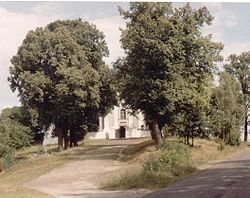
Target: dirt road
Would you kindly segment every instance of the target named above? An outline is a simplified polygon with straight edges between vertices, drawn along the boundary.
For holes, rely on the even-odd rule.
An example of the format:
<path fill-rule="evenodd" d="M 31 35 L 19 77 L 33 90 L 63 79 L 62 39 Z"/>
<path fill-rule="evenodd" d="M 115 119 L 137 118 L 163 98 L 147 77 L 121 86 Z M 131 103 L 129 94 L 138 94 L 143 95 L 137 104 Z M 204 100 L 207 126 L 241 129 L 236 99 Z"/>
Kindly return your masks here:
<path fill-rule="evenodd" d="M 181 181 L 171 185 L 166 188 L 161 190 L 145 196 L 145 198 L 249 198 L 250 196 L 250 149 L 238 154 L 224 161 L 218 162 L 214 164 L 209 168 L 205 170 L 198 172 L 191 176 L 186 178 Z"/>
<path fill-rule="evenodd" d="M 141 190 L 133 191 L 106 191 L 98 189 L 97 184 L 104 175 L 111 171 L 113 171 L 125 166 L 126 164 L 125 162 L 121 162 L 117 159 L 119 159 L 122 151 L 126 145 L 126 142 L 119 144 L 103 146 L 100 148 L 86 152 L 83 156 L 79 156 L 78 160 L 67 164 L 46 174 L 41 176 L 35 180 L 28 183 L 24 186 L 26 187 L 47 193 L 56 197 L 63 198 L 77 197 L 96 198 L 102 197 L 103 198 L 127 198 L 125 197 L 137 198 L 141 197 L 146 194 L 146 191 Z"/>

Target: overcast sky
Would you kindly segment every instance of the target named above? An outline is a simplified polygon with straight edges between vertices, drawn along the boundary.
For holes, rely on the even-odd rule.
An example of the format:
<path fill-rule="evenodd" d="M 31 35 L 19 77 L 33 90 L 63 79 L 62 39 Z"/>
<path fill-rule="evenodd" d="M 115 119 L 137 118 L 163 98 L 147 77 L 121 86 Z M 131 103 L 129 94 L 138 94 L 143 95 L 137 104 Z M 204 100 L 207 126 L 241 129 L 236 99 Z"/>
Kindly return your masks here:
<path fill-rule="evenodd" d="M 97 28 L 104 32 L 110 52 L 110 56 L 104 60 L 109 64 L 115 60 L 118 57 L 123 55 L 123 51 L 120 47 L 119 39 L 120 35 L 119 28 L 125 28 L 125 22 L 119 15 L 117 8 L 118 4 L 125 9 L 129 8 L 128 3 L 103 2 L 99 3 L 95 2 L 0 2 L 0 110 L 6 107 L 10 107 L 19 104 L 16 94 L 12 93 L 10 89 L 7 80 L 9 73 L 10 60 L 12 56 L 16 54 L 18 46 L 20 46 L 28 31 L 36 28 L 37 27 L 42 27 L 58 19 L 72 19 L 81 18 L 97 25 Z M 215 41 L 220 41 L 225 44 L 222 54 L 225 58 L 230 54 L 233 53 L 239 54 L 240 52 L 250 50 L 250 3 L 192 3 L 191 5 L 196 8 L 200 7 L 202 5 L 206 5 L 215 18 L 212 26 L 204 28 L 203 32 L 206 34 L 212 33 Z M 175 3 L 174 6 L 180 6 L 180 3 Z"/>

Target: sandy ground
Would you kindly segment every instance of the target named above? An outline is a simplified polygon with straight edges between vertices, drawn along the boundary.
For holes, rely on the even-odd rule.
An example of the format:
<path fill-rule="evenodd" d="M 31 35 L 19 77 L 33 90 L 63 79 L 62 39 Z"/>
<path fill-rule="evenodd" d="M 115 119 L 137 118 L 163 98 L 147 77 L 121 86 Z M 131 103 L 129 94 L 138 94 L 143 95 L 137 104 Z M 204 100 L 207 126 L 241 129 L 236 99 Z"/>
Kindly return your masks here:
<path fill-rule="evenodd" d="M 250 149 L 237 154 L 226 160 L 218 162 L 213 164 L 207 169 L 196 173 L 191 176 L 184 179 L 171 185 L 166 188 L 145 196 L 145 198 L 249 198 L 250 196 Z"/>
<path fill-rule="evenodd" d="M 120 155 L 126 144 L 122 143 L 121 144 L 111 145 L 104 146 L 100 148 L 86 152 L 84 155 L 80 156 L 78 160 L 67 164 L 50 172 L 46 174 L 41 176 L 35 180 L 25 184 L 25 188 L 26 187 L 47 193 L 56 197 L 62 198 L 66 197 L 99 198 L 138 198 L 142 197 L 150 192 L 145 190 L 123 191 L 107 191 L 98 189 L 97 185 L 101 178 L 109 172 L 113 171 L 126 166 L 126 163 L 119 161 Z"/>

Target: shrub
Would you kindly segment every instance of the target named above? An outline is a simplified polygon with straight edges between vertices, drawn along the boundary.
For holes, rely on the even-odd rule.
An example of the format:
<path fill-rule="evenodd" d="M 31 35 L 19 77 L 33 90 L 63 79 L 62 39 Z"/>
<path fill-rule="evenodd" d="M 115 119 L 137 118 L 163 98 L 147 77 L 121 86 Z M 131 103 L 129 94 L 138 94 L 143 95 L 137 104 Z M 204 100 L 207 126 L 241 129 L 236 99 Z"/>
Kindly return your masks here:
<path fill-rule="evenodd" d="M 13 163 L 14 161 L 14 157 L 13 152 L 11 152 L 7 153 L 3 158 L 2 163 L 2 169 L 5 170 L 9 168 Z"/>
<path fill-rule="evenodd" d="M 24 147 L 30 146 L 31 140 L 31 136 L 30 134 L 31 132 L 29 128 L 21 125 L 18 123 L 14 123 L 10 126 L 9 127 L 9 144 L 11 148 L 20 149 Z"/>
<path fill-rule="evenodd" d="M 30 146 L 31 138 L 30 133 L 30 129 L 27 127 L 25 127 L 19 123 L 11 120 L 9 119 L 0 120 L 0 140 L 1 138 L 0 147 L 0 158 L 11 152 L 16 149 L 20 149 L 27 146 Z"/>
<path fill-rule="evenodd" d="M 31 140 L 32 139 L 30 133 L 31 135 L 31 130 L 27 127 L 26 127 L 15 121 L 8 119 L 3 119 L 5 120 L 0 120 L 0 135 L 1 139 L 0 148 L 0 157 L 3 156 L 4 152 L 7 152 L 4 150 L 15 149 L 20 149 L 27 146 L 30 146 Z"/>
<path fill-rule="evenodd" d="M 154 173 L 163 172 L 167 172 L 171 175 L 177 176 L 183 174 L 191 168 L 190 161 L 190 152 L 188 146 L 184 145 L 183 143 L 177 142 L 165 142 L 159 149 L 159 150 L 156 155 L 152 156 L 144 163 L 143 167 L 144 171 L 149 172 L 156 172 Z"/>
<path fill-rule="evenodd" d="M 0 144 L 0 158 L 4 157 L 7 153 L 11 152 L 12 149 L 11 148 L 8 143 L 9 139 L 9 137 L 7 133 L 5 133 L 7 132 L 3 130 L 1 123 L 0 124 L 0 141 L 1 139 Z"/>
<path fill-rule="evenodd" d="M 189 174 L 196 170 L 191 164 L 191 155 L 189 147 L 179 142 L 170 142 L 166 142 L 143 163 L 143 166 L 140 165 L 136 166 L 128 167 L 124 170 L 119 171 L 116 175 L 112 173 L 107 179 L 102 182 L 101 187 L 103 188 L 115 190 L 116 189 L 146 188 L 159 187 L 163 187 L 172 182 L 176 179 Z"/>
<path fill-rule="evenodd" d="M 225 142 L 225 143 L 230 145 L 232 146 L 236 146 L 240 145 L 240 135 L 238 131 L 234 130 L 232 130 L 232 131 L 229 135 Z"/>

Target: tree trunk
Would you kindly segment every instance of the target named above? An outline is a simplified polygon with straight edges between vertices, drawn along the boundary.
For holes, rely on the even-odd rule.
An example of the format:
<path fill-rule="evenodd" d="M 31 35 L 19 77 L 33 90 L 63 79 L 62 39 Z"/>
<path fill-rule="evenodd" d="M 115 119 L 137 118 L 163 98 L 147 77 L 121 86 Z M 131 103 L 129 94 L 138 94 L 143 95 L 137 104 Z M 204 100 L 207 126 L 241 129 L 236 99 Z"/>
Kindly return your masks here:
<path fill-rule="evenodd" d="M 77 147 L 78 146 L 77 141 L 77 139 L 74 132 L 71 130 L 70 131 L 70 147 Z"/>
<path fill-rule="evenodd" d="M 0 158 L 0 174 L 2 171 L 3 167 L 2 166 L 2 162 Z"/>
<path fill-rule="evenodd" d="M 244 142 L 247 142 L 248 138 L 248 117 L 249 116 L 245 115 L 245 119 L 244 128 Z"/>
<path fill-rule="evenodd" d="M 155 136 L 153 132 L 153 129 L 151 129 L 150 132 L 152 140 L 156 141 L 154 140 L 156 139 Z"/>
<path fill-rule="evenodd" d="M 190 145 L 189 138 L 189 134 L 187 132 L 187 145 Z"/>
<path fill-rule="evenodd" d="M 160 130 L 159 129 L 158 123 L 156 119 L 153 119 L 152 126 L 152 135 L 155 139 L 153 140 L 155 140 L 155 144 L 158 145 L 159 145 L 163 143 L 163 138 Z"/>
<path fill-rule="evenodd" d="M 58 151 L 62 151 L 63 149 L 63 132 L 61 127 L 56 126 L 55 131 L 58 137 Z"/>
<path fill-rule="evenodd" d="M 69 146 L 70 142 L 70 129 L 67 129 L 64 134 L 64 150 L 67 150 Z"/>

